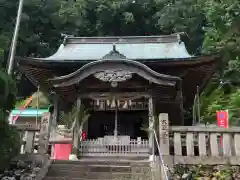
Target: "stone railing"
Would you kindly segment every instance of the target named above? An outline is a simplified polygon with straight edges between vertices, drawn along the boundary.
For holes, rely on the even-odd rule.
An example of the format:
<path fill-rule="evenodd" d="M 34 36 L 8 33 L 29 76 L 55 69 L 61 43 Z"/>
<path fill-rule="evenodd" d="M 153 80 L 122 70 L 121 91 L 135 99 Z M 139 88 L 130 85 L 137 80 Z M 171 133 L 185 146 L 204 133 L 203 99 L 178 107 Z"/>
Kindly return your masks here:
<path fill-rule="evenodd" d="M 169 140 L 173 146 L 168 148 L 173 148 L 173 151 L 168 155 L 172 154 L 173 156 L 174 163 L 183 164 L 209 164 L 207 165 L 216 164 L 229 164 L 236 165 L 240 163 L 240 140 L 239 142 L 240 134 L 240 128 L 234 127 L 227 129 L 215 127 L 216 128 L 190 126 L 192 127 L 173 127 L 175 126 L 169 128 L 170 136 Z"/>
<path fill-rule="evenodd" d="M 235 165 L 240 164 L 240 140 L 239 142 L 240 134 L 240 127 L 232 127 L 227 129 L 223 128 L 215 127 L 181 126 L 168 126 L 168 115 L 160 115 L 159 118 L 159 142 L 163 156 L 167 157 L 172 159 L 172 164 L 209 164 L 207 165 L 216 164 L 231 164 Z"/>
<path fill-rule="evenodd" d="M 168 114 L 159 114 L 159 138 L 160 150 L 164 160 L 164 165 L 161 169 L 168 167 L 168 169 L 172 168 L 174 164 L 191 165 L 240 165 L 240 127 L 232 127 L 227 129 L 223 128 L 215 127 L 209 127 L 205 126 L 201 127 L 195 126 L 169 126 L 168 118 Z M 164 176 L 161 177 L 164 178 Z"/>

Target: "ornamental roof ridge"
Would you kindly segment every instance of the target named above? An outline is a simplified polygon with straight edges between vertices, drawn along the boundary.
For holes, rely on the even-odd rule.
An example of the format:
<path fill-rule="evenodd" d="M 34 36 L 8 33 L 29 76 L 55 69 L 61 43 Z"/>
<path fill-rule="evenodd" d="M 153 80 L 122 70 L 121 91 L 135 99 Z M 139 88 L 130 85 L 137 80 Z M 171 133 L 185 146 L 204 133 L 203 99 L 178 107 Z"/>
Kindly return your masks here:
<path fill-rule="evenodd" d="M 113 46 L 113 48 L 108 54 L 104 55 L 102 59 L 107 60 L 117 60 L 126 59 L 126 56 L 122 54 L 118 51 L 116 49 L 116 45 L 115 44 L 111 45 Z"/>
<path fill-rule="evenodd" d="M 71 44 L 93 44 L 98 43 L 107 44 L 112 43 L 116 44 L 129 43 L 129 44 L 134 43 L 181 43 L 180 34 L 175 33 L 177 34 L 166 35 L 152 36 L 114 36 L 96 37 L 82 37 L 66 36 L 64 39 L 64 45 Z"/>

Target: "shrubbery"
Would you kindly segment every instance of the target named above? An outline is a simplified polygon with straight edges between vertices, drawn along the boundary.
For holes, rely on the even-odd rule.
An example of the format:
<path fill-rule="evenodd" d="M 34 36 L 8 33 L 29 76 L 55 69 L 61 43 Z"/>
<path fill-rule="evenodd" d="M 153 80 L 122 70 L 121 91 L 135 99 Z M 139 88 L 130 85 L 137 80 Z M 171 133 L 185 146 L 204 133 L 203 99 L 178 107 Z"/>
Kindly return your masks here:
<path fill-rule="evenodd" d="M 213 166 L 207 165 L 175 165 L 171 172 L 173 180 L 229 180 L 240 179 L 240 166 L 220 165 Z"/>
<path fill-rule="evenodd" d="M 14 80 L 10 77 L 1 69 L 0 70 L 0 143 L 0 172 L 6 168 L 9 163 L 11 158 L 15 156 L 19 153 L 20 145 L 20 139 L 19 134 L 16 129 L 10 127 L 8 121 L 8 117 L 9 113 L 14 107 L 16 96 L 17 89 Z"/>

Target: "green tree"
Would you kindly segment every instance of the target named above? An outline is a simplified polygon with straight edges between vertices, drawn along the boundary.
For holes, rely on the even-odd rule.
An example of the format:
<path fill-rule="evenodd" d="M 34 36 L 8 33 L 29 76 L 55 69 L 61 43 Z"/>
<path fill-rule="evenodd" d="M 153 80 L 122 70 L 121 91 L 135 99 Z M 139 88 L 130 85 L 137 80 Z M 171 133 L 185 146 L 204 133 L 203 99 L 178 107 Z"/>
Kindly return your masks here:
<path fill-rule="evenodd" d="M 189 38 L 187 38 L 189 47 L 192 53 L 199 52 L 202 42 L 204 33 L 202 27 L 204 24 L 204 14 L 196 0 L 188 0 L 174 1 L 170 4 L 168 0 L 151 0 L 144 2 L 140 1 L 104 0 L 99 1 L 93 0 L 77 0 L 73 1 L 59 0 L 33 0 L 31 1 L 25 1 L 22 18 L 17 51 L 17 55 L 24 56 L 44 57 L 53 54 L 58 46 L 62 42 L 61 33 L 64 33 L 77 36 L 101 36 L 105 35 L 112 36 L 128 35 L 132 36 L 143 35 L 154 35 L 169 34 L 179 32 L 186 32 Z M 1 0 L 0 15 L 1 24 L 0 25 L 0 48 L 3 48 L 7 53 L 10 44 L 15 22 L 18 0 L 13 0 L 9 1 L 5 0 Z"/>
<path fill-rule="evenodd" d="M 16 94 L 16 86 L 14 80 L 6 74 L 2 68 L 0 68 L 0 100 L 1 104 L 0 109 L 0 142 L 1 140 L 0 149 L 1 156 L 0 159 L 1 164 L 0 169 L 0 173 L 7 166 L 2 166 L 4 165 L 8 165 L 9 161 L 11 158 L 19 153 L 20 145 L 20 141 L 19 134 L 16 129 L 11 128 L 9 125 L 8 119 L 9 111 L 14 107 Z"/>
<path fill-rule="evenodd" d="M 57 0 L 33 0 L 29 1 L 24 1 L 23 12 L 21 19 L 21 23 L 18 41 L 17 55 L 22 56 L 29 56 L 40 57 L 47 56 L 51 54 L 55 51 L 59 44 L 61 40 L 60 36 L 62 29 L 64 32 L 64 26 L 58 12 L 61 6 L 61 1 Z M 1 20 L 0 29 L 0 47 L 7 53 L 10 46 L 12 36 L 14 28 L 17 9 L 18 4 L 18 0 L 13 0 L 9 1 L 5 0 L 1 0 L 0 13 L 0 22 Z"/>
<path fill-rule="evenodd" d="M 201 2 L 207 22 L 205 29 L 205 36 L 203 46 L 203 53 L 212 53 L 216 52 L 221 54 L 223 58 L 220 63 L 219 70 L 215 75 L 213 80 L 209 84 L 207 90 L 203 93 L 202 98 L 202 104 L 203 120 L 212 122 L 216 121 L 216 110 L 225 110 L 229 109 L 230 117 L 230 123 L 234 125 L 240 125 L 240 122 L 238 118 L 240 115 L 239 107 L 240 108 L 239 100 L 240 70 L 239 72 L 240 62 L 239 56 L 240 52 L 240 29 L 239 25 L 240 21 L 240 2 L 237 0 L 215 1 L 217 0 L 209 0 Z"/>
<path fill-rule="evenodd" d="M 69 1 L 61 2 L 64 4 L 60 10 L 60 15 L 64 22 L 69 26 L 65 30 L 73 35 L 80 36 L 106 36 L 104 35 L 113 36 L 132 36 L 153 35 L 170 34 L 180 32 L 185 32 L 191 38 L 186 38 L 189 49 L 191 53 L 195 54 L 200 52 L 200 48 L 202 44 L 204 33 L 202 26 L 204 25 L 205 21 L 204 15 L 200 5 L 198 5 L 197 0 L 185 0 L 169 2 L 168 0 L 151 0 L 143 2 L 141 1 L 131 1 L 113 0 L 115 1 L 105 0 L 100 1 L 92 0 L 76 0 L 75 2 Z"/>
<path fill-rule="evenodd" d="M 73 129 L 75 125 L 77 120 L 78 120 L 79 126 L 80 124 L 79 134 L 82 134 L 83 126 L 88 120 L 90 116 L 89 111 L 85 109 L 83 105 L 79 108 L 75 105 L 73 107 L 70 112 L 65 112 L 61 111 L 60 116 L 60 120 L 59 124 L 64 125 L 67 129 L 67 134 L 64 135 L 72 136 Z M 61 133 L 60 130 L 59 132 Z"/>
<path fill-rule="evenodd" d="M 81 135 L 83 131 L 83 127 L 84 125 L 88 120 L 90 116 L 89 112 L 85 109 L 83 105 L 79 108 L 75 105 L 74 104 L 71 111 L 66 113 L 65 112 L 61 112 L 60 115 L 60 120 L 59 124 L 64 125 L 65 125 L 66 129 L 58 129 L 58 133 L 64 136 L 72 137 L 73 139 L 77 136 L 74 135 L 80 136 L 80 141 L 82 141 L 82 137 Z M 74 128 L 76 128 L 76 123 L 80 124 L 79 125 L 79 129 L 74 130 Z M 72 150 L 73 152 L 77 152 L 78 151 L 74 146 Z M 74 133 L 78 132 L 77 133 L 77 134 Z"/>
<path fill-rule="evenodd" d="M 19 100 L 16 104 L 15 107 L 18 108 L 25 106 L 26 104 L 29 100 L 29 98 L 32 98 L 32 100 L 28 106 L 30 108 L 37 108 L 41 109 L 44 108 L 48 108 L 51 104 L 51 103 L 48 97 L 45 92 L 40 91 L 38 91 L 34 93 L 28 98 L 23 100 Z"/>
<path fill-rule="evenodd" d="M 158 0 L 156 5 L 157 9 L 154 17 L 157 21 L 157 24 L 155 26 L 162 30 L 163 34 L 167 34 L 183 32 L 187 35 L 183 37 L 184 43 L 185 41 L 189 52 L 193 54 L 200 54 L 202 49 L 202 45 L 204 37 L 204 31 L 203 27 L 205 26 L 205 19 L 204 12 L 198 0 L 186 0 L 174 1 L 162 0 Z"/>

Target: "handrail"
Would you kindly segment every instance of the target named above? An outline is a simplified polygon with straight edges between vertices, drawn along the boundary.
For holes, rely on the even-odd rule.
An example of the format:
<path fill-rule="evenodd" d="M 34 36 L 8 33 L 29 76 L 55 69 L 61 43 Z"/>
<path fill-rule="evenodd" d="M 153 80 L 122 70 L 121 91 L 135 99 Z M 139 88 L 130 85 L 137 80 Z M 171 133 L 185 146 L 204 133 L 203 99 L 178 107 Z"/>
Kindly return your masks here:
<path fill-rule="evenodd" d="M 235 127 L 227 128 L 217 127 L 201 126 L 170 126 L 169 129 L 170 132 L 180 132 L 184 133 L 188 132 L 205 133 L 240 133 L 240 127 L 236 127 L 235 125 Z"/>
<path fill-rule="evenodd" d="M 160 161 L 163 168 L 165 179 L 165 180 L 169 180 L 167 173 L 167 171 L 164 165 L 164 162 L 163 157 L 161 152 L 160 147 L 157 136 L 156 132 L 153 128 L 154 137 L 156 138 L 154 138 L 156 142 L 158 151 L 159 153 Z M 160 171 L 161 174 L 161 168 L 159 169 Z"/>

